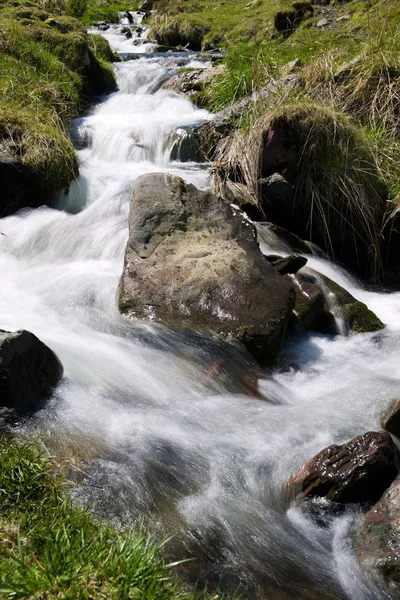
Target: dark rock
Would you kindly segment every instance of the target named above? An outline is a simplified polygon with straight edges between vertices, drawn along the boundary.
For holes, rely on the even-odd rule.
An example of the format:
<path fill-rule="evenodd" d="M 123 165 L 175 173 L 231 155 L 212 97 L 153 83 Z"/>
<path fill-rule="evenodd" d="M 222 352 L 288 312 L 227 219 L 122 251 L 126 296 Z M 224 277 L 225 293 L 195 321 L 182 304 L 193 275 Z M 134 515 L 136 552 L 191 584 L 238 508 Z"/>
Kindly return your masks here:
<path fill-rule="evenodd" d="M 284 35 L 290 35 L 298 26 L 304 18 L 312 16 L 313 12 L 313 8 L 311 3 L 306 1 L 302 2 L 294 2 L 292 10 L 281 11 L 276 14 L 274 18 L 274 24 L 276 31 Z"/>
<path fill-rule="evenodd" d="M 291 284 L 277 273 L 260 252 L 256 239 L 255 228 L 240 211 L 232 209 L 228 203 L 210 193 L 200 191 L 177 177 L 160 173 L 141 176 L 136 183 L 131 203 L 129 226 L 129 239 L 126 251 L 124 271 L 119 285 L 119 308 L 126 316 L 158 322 L 178 330 L 218 334 L 229 340 L 234 339 L 244 343 L 251 353 L 263 364 L 273 364 L 279 351 L 294 302 L 294 294 Z"/>
<path fill-rule="evenodd" d="M 121 28 L 121 33 L 125 35 L 126 39 L 131 39 L 132 37 L 132 32 L 129 26 L 124 26 L 122 27 Z"/>
<path fill-rule="evenodd" d="M 126 11 L 124 15 L 127 19 L 130 24 L 134 23 L 133 22 L 133 18 L 130 12 L 128 11 Z"/>
<path fill-rule="evenodd" d="M 400 399 L 393 399 L 390 404 L 382 416 L 381 420 L 381 424 L 384 429 L 395 436 L 400 438 Z"/>
<path fill-rule="evenodd" d="M 16 144 L 10 139 L 0 139 L 0 187 L 1 191 L 0 202 L 0 218 L 12 214 L 21 208 L 38 205 L 34 196 L 32 193 L 33 179 L 29 172 L 24 168 L 19 150 Z"/>
<path fill-rule="evenodd" d="M 294 287 L 296 294 L 296 299 L 290 324 L 295 330 L 299 329 L 308 331 L 311 330 L 325 334 L 334 334 L 338 333 L 335 319 L 333 315 L 330 311 L 324 294 L 322 290 L 318 285 L 316 279 L 302 273 L 298 273 L 295 275 L 288 275 Z"/>
<path fill-rule="evenodd" d="M 268 209 L 271 204 L 279 203 L 283 211 L 285 206 L 291 209 L 293 204 L 294 192 L 293 185 L 288 182 L 283 176 L 278 173 L 274 173 L 274 174 L 265 179 L 260 180 L 261 195 L 263 207 L 266 214 L 268 214 Z M 275 154 L 274 149 L 270 148 L 271 153 L 269 161 L 273 156 L 276 160 L 285 162 L 283 148 L 277 149 L 275 146 Z M 267 168 L 271 168 L 270 163 Z M 278 164 L 282 164 L 280 161 Z"/>
<path fill-rule="evenodd" d="M 98 29 L 101 31 L 107 31 L 110 27 L 110 26 L 107 22 L 103 21 L 94 21 L 92 24 L 93 27 Z"/>
<path fill-rule="evenodd" d="M 0 331 L 0 406 L 14 409 L 19 412 L 26 412 L 39 408 L 52 389 L 61 379 L 63 372 L 63 368 L 55 353 L 51 350 L 33 334 L 28 331 L 21 330 L 14 332 Z"/>
<path fill-rule="evenodd" d="M 391 598 L 398 598 L 400 594 L 400 478 L 398 476 L 376 505 L 363 516 L 356 529 L 353 537 L 354 549 L 363 566 L 372 574 L 382 578 L 387 586 Z"/>
<path fill-rule="evenodd" d="M 289 483 L 289 495 L 292 499 L 323 498 L 339 504 L 355 503 L 370 504 L 377 501 L 398 475 L 400 464 L 400 455 L 388 432 L 380 432 L 369 432 L 355 438 L 346 444 L 329 446 L 304 464 L 302 468 L 292 477 Z"/>
<path fill-rule="evenodd" d="M 199 163 L 204 162 L 204 158 L 202 150 L 199 146 L 199 140 L 192 132 L 182 128 L 180 128 L 174 132 L 169 136 L 168 145 L 170 149 L 170 160 L 177 160 L 183 162 L 193 161 Z"/>
<path fill-rule="evenodd" d="M 257 226 L 258 237 L 270 244 L 274 246 L 282 246 L 282 249 L 288 252 L 293 252 L 305 254 L 314 254 L 318 255 L 318 249 L 313 247 L 310 243 L 303 240 L 288 230 L 269 222 L 259 222 Z"/>
<path fill-rule="evenodd" d="M 333 312 L 344 320 L 344 324 L 348 332 L 355 333 L 362 333 L 373 332 L 382 330 L 385 326 L 382 322 L 366 305 L 355 298 L 346 290 L 322 274 L 314 272 L 317 279 L 325 290 L 325 295 L 331 294 L 333 300 L 330 304 Z"/>
<path fill-rule="evenodd" d="M 285 257 L 278 256 L 272 255 L 267 256 L 268 260 L 281 275 L 292 274 L 296 273 L 303 267 L 307 264 L 307 259 L 301 256 L 293 254 Z"/>

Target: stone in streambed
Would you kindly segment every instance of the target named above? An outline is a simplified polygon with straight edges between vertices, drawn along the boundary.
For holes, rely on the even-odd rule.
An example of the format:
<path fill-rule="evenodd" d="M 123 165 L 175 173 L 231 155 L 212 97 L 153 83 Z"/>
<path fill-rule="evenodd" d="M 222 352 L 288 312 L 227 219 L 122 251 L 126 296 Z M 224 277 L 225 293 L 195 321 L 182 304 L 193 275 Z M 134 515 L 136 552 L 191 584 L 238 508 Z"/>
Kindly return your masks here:
<path fill-rule="evenodd" d="M 63 374 L 63 368 L 56 354 L 35 336 L 31 332 L 24 330 L 13 332 L 0 331 L 0 406 L 14 409 L 19 412 L 26 412 L 39 408 L 44 400 L 50 393 L 52 389 L 60 380 Z"/>
<path fill-rule="evenodd" d="M 381 426 L 387 431 L 400 439 L 400 399 L 393 399 L 386 410 L 382 416 L 381 421 Z"/>
<path fill-rule="evenodd" d="M 338 504 L 366 503 L 371 504 L 377 501 L 398 475 L 400 464 L 400 455 L 389 434 L 385 431 L 365 433 L 342 445 L 333 445 L 323 450 L 304 464 L 302 468 L 292 477 L 289 483 L 289 497 L 298 500 L 307 500 L 315 498 L 323 498 Z"/>
<path fill-rule="evenodd" d="M 273 255 L 268 255 L 267 258 L 277 271 L 282 275 L 291 274 L 295 274 L 303 267 L 307 264 L 307 259 L 298 255 L 295 254 L 284 257 Z"/>
<path fill-rule="evenodd" d="M 177 330 L 221 334 L 225 339 L 243 342 L 251 353 L 263 364 L 273 364 L 280 349 L 294 302 L 294 294 L 291 283 L 282 277 L 262 255 L 257 244 L 255 228 L 240 211 L 232 208 L 230 204 L 208 192 L 200 191 L 177 177 L 161 173 L 141 176 L 136 182 L 130 208 L 129 239 L 126 251 L 124 269 L 119 288 L 119 308 L 126 316 L 158 322 Z"/>
<path fill-rule="evenodd" d="M 353 536 L 353 544 L 355 552 L 362 564 L 369 572 L 383 579 L 392 598 L 398 598 L 400 594 L 400 477 L 397 477 L 376 505 L 363 516 L 356 529 Z"/>
<path fill-rule="evenodd" d="M 316 278 L 307 274 L 299 273 L 286 275 L 290 279 L 295 289 L 296 297 L 293 313 L 290 323 L 291 327 L 295 330 L 301 329 L 306 331 L 310 330 L 325 334 L 338 334 L 336 322 L 334 316 L 330 310 L 324 293 Z"/>

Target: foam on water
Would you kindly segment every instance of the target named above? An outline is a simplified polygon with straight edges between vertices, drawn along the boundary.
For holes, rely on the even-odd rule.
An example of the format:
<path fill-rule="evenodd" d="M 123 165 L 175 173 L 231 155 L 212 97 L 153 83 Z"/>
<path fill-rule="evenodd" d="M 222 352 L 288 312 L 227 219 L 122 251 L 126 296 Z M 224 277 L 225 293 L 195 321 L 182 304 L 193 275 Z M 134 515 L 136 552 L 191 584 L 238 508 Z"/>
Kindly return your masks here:
<path fill-rule="evenodd" d="M 197 337 L 174 334 L 160 327 L 128 322 L 119 316 L 115 300 L 126 245 L 129 199 L 134 182 L 140 174 L 156 171 L 174 172 L 204 190 L 209 184 L 208 169 L 192 163 L 167 162 L 164 143 L 173 129 L 199 123 L 210 118 L 186 99 L 157 87 L 166 70 L 164 58 L 119 63 L 115 67 L 120 90 L 102 100 L 92 112 L 76 124 L 86 135 L 79 153 L 81 176 L 60 198 L 58 209 L 40 208 L 2 219 L 0 241 L 0 328 L 7 329 L 25 328 L 35 333 L 59 355 L 66 373 L 49 407 L 38 416 L 35 425 L 42 435 L 57 437 L 59 445 L 73 443 L 78 458 L 91 448 L 84 479 L 74 493 L 76 501 L 121 524 L 133 523 L 147 514 L 165 532 L 175 533 L 170 550 L 178 555 L 194 552 L 204 558 L 193 565 L 193 578 L 202 581 L 224 575 L 227 586 L 242 583 L 248 598 L 344 598 L 372 600 L 386 597 L 380 589 L 372 586 L 350 552 L 348 525 L 356 516 L 346 516 L 323 528 L 288 506 L 284 487 L 291 473 L 313 454 L 332 442 L 343 442 L 360 433 L 379 428 L 379 415 L 390 399 L 399 393 L 398 357 L 400 353 L 400 294 L 375 294 L 364 290 L 346 273 L 322 258 L 312 258 L 308 264 L 344 286 L 373 309 L 388 326 L 384 332 L 351 337 L 312 335 L 288 343 L 284 351 L 285 368 L 261 381 L 262 390 L 277 403 L 271 404 L 229 392 L 223 381 L 215 383 L 212 394 L 207 381 L 207 368 L 216 358 L 234 371 L 255 368 L 249 356 L 235 348 L 229 357 L 215 344 Z"/>

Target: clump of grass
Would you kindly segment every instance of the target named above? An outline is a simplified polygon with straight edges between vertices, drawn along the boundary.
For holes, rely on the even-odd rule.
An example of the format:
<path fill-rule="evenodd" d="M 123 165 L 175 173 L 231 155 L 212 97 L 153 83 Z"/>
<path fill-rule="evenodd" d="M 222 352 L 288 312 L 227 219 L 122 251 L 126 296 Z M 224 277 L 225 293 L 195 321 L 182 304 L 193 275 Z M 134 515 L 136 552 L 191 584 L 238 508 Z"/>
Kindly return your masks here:
<path fill-rule="evenodd" d="M 140 3 L 139 0 L 128 0 L 125 2 L 115 2 L 112 0 L 89 0 L 87 8 L 81 19 L 85 25 L 90 25 L 95 21 L 105 21 L 109 23 L 118 23 L 118 12 L 133 11 L 137 11 Z"/>
<path fill-rule="evenodd" d="M 15 1 L 0 3 L 0 142 L 13 147 L 24 171 L 32 183 L 32 205 L 36 205 L 45 200 L 47 196 L 67 186 L 78 174 L 77 158 L 67 131 L 68 121 L 79 113 L 82 92 L 103 93 L 115 89 L 115 76 L 107 60 L 114 57 L 106 41 L 94 43 L 90 50 L 85 28 L 78 20 L 66 15 L 52 16 L 47 10 L 50 4 L 44 1 L 38 6 L 28 0 L 24 2 Z M 90 68 L 85 64 L 89 52 Z M 96 59 L 97 54 L 104 58 Z"/>
<path fill-rule="evenodd" d="M 340 261 L 345 259 L 338 247 L 343 247 L 343 252 L 355 255 L 355 261 L 363 264 L 366 256 L 367 265 L 361 267 L 369 277 L 377 278 L 381 270 L 380 235 L 385 213 L 387 193 L 376 159 L 362 130 L 344 114 L 326 107 L 304 102 L 295 104 L 287 104 L 268 112 L 256 121 L 249 134 L 240 131 L 236 133 L 231 142 L 222 147 L 217 158 L 214 176 L 214 187 L 217 192 L 224 193 L 224 189 L 231 187 L 229 180 L 237 187 L 245 186 L 256 202 L 262 203 L 260 182 L 271 173 L 263 171 L 263 161 L 270 136 L 283 135 L 292 149 L 277 168 L 294 186 L 293 214 L 286 214 L 285 219 L 299 229 L 298 233 L 323 246 L 330 255 Z M 270 206 L 275 218 L 279 208 Z"/>
<path fill-rule="evenodd" d="M 187 47 L 193 50 L 201 50 L 204 37 L 209 30 L 209 26 L 192 21 L 188 21 L 182 22 L 174 20 L 170 20 L 159 25 L 153 25 L 149 32 L 149 39 L 154 42 L 160 45 L 173 47 L 180 46 Z"/>
<path fill-rule="evenodd" d="M 142 531 L 118 532 L 112 528 L 97 522 L 86 512 L 71 505 L 62 492 L 62 481 L 55 476 L 54 465 L 32 446 L 1 438 L 0 443 L 0 548 L 2 552 L 2 560 L 0 564 L 0 594 L 3 599 L 45 598 L 49 600 L 58 598 L 88 600 L 104 598 L 119 600 L 131 598 L 146 600 L 199 600 L 207 595 L 184 590 L 177 580 L 162 551 L 162 544 L 157 544 Z"/>

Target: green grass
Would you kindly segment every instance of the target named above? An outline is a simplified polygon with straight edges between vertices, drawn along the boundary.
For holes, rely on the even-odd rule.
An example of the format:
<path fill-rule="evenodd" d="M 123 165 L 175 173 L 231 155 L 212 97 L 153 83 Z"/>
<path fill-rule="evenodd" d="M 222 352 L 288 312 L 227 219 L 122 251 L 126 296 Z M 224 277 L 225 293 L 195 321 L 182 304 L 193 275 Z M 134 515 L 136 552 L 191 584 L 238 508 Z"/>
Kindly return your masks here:
<path fill-rule="evenodd" d="M 138 10 L 139 0 L 128 0 L 122 3 L 114 2 L 112 0 L 106 1 L 91 0 L 88 4 L 88 7 L 82 18 L 82 22 L 86 25 L 91 25 L 95 21 L 105 21 L 111 23 L 118 23 L 118 12 L 130 11 L 134 11 Z"/>
<path fill-rule="evenodd" d="M 120 532 L 96 521 L 86 512 L 71 505 L 62 492 L 62 480 L 55 477 L 53 464 L 33 447 L 2 438 L 0 442 L 0 552 L 2 556 L 0 563 L 0 595 L 1 599 L 92 600 L 106 598 L 110 600 L 198 600 L 206 598 L 205 594 L 183 589 L 174 575 L 173 567 L 164 555 L 163 544 L 157 543 L 140 530 Z M 213 598 L 222 598 L 218 593 Z"/>
<path fill-rule="evenodd" d="M 30 1 L 16 0 L 10 2 L 0 1 L 0 146 L 3 139 L 7 143 L 12 142 L 21 157 L 23 167 L 32 178 L 33 184 L 32 194 L 36 197 L 45 197 L 65 187 L 77 176 L 78 168 L 76 155 L 68 134 L 68 121 L 79 113 L 82 93 L 87 92 L 102 93 L 115 88 L 115 79 L 110 66 L 106 61 L 112 59 L 113 55 L 106 42 L 89 42 L 84 25 L 78 20 L 64 14 L 51 14 L 46 9 L 49 3 L 34 3 Z M 90 46 L 93 53 L 93 65 L 91 69 L 85 68 L 85 59 Z M 59 3 L 56 8 L 61 11 L 63 7 Z"/>

